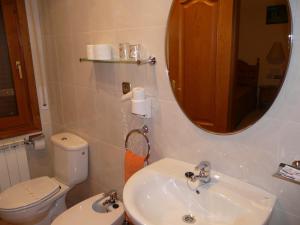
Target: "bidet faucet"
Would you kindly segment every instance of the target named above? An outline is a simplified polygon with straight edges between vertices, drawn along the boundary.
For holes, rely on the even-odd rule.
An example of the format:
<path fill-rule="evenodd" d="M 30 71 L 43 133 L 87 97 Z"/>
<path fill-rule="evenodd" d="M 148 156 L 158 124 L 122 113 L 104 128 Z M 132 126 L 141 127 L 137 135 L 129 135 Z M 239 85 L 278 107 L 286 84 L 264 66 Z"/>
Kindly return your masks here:
<path fill-rule="evenodd" d="M 103 202 L 103 206 L 110 204 L 114 204 L 118 199 L 118 196 L 117 191 L 112 190 L 112 191 L 109 192 L 105 194 L 105 197 L 109 197 L 109 199 L 107 199 L 107 200 Z"/>

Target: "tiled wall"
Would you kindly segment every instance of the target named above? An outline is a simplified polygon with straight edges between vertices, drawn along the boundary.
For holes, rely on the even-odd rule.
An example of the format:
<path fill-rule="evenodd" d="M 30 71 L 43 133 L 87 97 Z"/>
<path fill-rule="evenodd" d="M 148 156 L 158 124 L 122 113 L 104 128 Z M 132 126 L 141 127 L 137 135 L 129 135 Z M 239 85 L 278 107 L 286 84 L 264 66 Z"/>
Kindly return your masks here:
<path fill-rule="evenodd" d="M 171 0 L 40 0 L 40 12 L 43 23 L 43 32 L 53 127 L 55 131 L 65 130 L 74 132 L 80 135 L 90 143 L 90 176 L 87 182 L 77 189 L 78 200 L 89 195 L 114 188 L 121 191 L 123 184 L 123 153 L 124 137 L 130 129 L 140 127 L 144 122 L 150 126 L 152 149 L 151 161 L 164 157 L 170 157 L 196 163 L 204 159 L 210 160 L 215 170 L 236 177 L 263 188 L 279 197 L 271 225 L 299 225 L 300 205 L 299 200 L 300 190 L 297 185 L 285 182 L 271 177 L 280 162 L 289 162 L 300 158 L 299 146 L 300 142 L 300 92 L 299 88 L 300 82 L 298 57 L 300 53 L 298 38 L 300 31 L 298 27 L 300 17 L 299 13 L 300 7 L 296 0 L 291 1 L 295 19 L 294 24 L 295 39 L 292 59 L 287 78 L 282 91 L 271 110 L 257 123 L 249 129 L 236 135 L 218 136 L 206 133 L 193 125 L 180 110 L 171 92 L 166 71 L 164 48 L 165 29 Z M 158 58 L 157 66 L 114 65 L 79 63 L 79 58 L 85 55 L 85 45 L 92 43 L 110 43 L 116 46 L 121 42 L 142 43 L 149 52 Z M 153 119 L 143 121 L 130 115 L 129 104 L 120 102 L 122 81 L 130 81 L 135 86 L 145 86 L 149 95 L 154 98 Z"/>

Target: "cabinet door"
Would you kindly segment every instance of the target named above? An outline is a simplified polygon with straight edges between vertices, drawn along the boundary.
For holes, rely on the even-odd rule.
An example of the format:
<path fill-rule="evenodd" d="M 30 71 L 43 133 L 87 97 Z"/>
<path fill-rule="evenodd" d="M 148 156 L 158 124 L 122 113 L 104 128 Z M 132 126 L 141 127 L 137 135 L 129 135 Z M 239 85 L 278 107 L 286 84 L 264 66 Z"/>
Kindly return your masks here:
<path fill-rule="evenodd" d="M 178 66 L 169 68 L 176 68 L 175 71 L 170 71 L 172 86 L 177 99 L 189 118 L 202 127 L 206 127 L 217 132 L 227 131 L 230 125 L 229 121 L 231 98 L 232 72 L 234 67 L 232 57 L 234 53 L 234 32 L 233 17 L 234 0 L 176 0 L 173 6 L 179 9 L 173 10 L 174 14 L 171 14 L 173 24 L 169 24 L 170 30 L 169 32 L 178 33 L 177 36 L 172 35 L 173 39 L 168 41 L 170 58 L 168 59 L 169 63 Z"/>
<path fill-rule="evenodd" d="M 0 26 L 1 32 L 0 37 L 1 53 L 0 64 L 1 68 L 0 95 L 0 106 L 2 110 L 0 110 L 0 138 L 19 135 L 27 132 L 31 132 L 40 130 L 40 123 L 34 78 L 28 30 L 24 1 L 18 0 L 1 0 L 0 11 Z"/>

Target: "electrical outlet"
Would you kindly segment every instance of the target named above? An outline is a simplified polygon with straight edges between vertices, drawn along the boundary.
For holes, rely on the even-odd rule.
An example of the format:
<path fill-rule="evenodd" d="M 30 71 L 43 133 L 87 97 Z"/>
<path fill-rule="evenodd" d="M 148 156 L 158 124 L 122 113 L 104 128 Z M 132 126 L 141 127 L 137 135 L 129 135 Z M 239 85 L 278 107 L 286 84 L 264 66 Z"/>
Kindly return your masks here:
<path fill-rule="evenodd" d="M 122 88 L 123 94 L 126 94 L 130 92 L 131 90 L 131 83 L 129 82 L 122 82 Z"/>

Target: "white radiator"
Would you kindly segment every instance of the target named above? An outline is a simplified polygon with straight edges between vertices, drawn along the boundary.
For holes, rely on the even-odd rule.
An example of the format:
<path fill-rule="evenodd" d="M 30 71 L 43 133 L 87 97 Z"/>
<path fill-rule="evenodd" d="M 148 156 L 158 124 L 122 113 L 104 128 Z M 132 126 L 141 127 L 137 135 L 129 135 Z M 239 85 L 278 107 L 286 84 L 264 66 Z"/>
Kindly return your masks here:
<path fill-rule="evenodd" d="M 10 144 L 0 145 L 0 192 L 11 186 L 23 181 L 29 180 L 30 178 L 29 168 L 28 163 L 26 151 L 26 148 L 23 141 L 19 142 Z"/>

